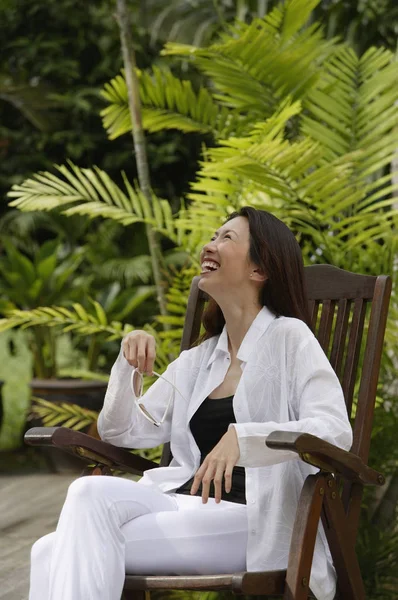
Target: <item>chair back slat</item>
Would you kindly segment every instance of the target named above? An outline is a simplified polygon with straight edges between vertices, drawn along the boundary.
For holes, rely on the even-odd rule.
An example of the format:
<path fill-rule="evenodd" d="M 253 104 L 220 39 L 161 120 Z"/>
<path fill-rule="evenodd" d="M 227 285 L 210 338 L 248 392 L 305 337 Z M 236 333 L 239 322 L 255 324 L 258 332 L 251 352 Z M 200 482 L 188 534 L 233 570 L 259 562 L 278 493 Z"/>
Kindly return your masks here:
<path fill-rule="evenodd" d="M 342 365 L 349 320 L 351 305 L 351 301 L 344 299 L 339 299 L 337 306 L 337 313 L 332 346 L 330 357 L 330 362 L 338 377 L 340 378 L 341 369 Z"/>
<path fill-rule="evenodd" d="M 346 356 L 345 359 L 343 374 L 341 381 L 349 416 L 351 415 L 352 409 L 353 396 L 356 379 L 359 357 L 361 346 L 366 310 L 366 303 L 361 299 L 356 298 L 353 304 L 353 311 L 349 331 Z"/>
<path fill-rule="evenodd" d="M 317 330 L 316 329 L 317 319 L 319 307 L 320 304 L 319 301 L 311 300 L 309 302 L 309 306 L 311 321 L 311 326 L 313 331 Z"/>
<path fill-rule="evenodd" d="M 320 321 L 319 328 L 317 334 L 317 338 L 322 348 L 327 355 L 328 351 L 334 318 L 336 300 L 326 299 L 322 305 Z"/>

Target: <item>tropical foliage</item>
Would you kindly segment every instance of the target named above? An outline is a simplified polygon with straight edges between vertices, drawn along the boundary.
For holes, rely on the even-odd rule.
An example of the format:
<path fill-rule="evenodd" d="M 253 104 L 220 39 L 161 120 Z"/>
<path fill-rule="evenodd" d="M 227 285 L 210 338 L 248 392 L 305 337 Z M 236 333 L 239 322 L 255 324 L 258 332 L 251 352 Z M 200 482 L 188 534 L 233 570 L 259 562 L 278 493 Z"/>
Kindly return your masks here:
<path fill-rule="evenodd" d="M 349 249 L 352 263 L 365 248 L 392 234 L 396 216 L 391 195 L 396 186 L 388 169 L 396 148 L 397 90 L 395 85 L 397 66 L 390 51 L 371 49 L 360 58 L 347 46 L 324 41 L 318 23 L 302 28 L 316 2 L 287 2 L 285 8 L 278 8 L 265 18 L 248 25 L 238 24 L 216 44 L 204 49 L 168 44 L 165 53 L 189 58 L 211 82 L 194 96 L 190 83 L 174 85 L 175 79 L 168 70 L 144 74 L 141 98 L 146 112 L 146 128 L 186 128 L 187 118 L 202 133 L 211 128 L 217 146 L 207 150 L 189 196 L 190 206 L 173 219 L 164 202 L 154 198 L 152 209 L 136 203 L 139 193 L 125 180 L 128 196 L 102 172 L 88 169 L 71 171 L 61 167 L 62 178 L 48 173 L 36 176 L 13 188 L 10 195 L 17 198 L 12 204 L 23 210 L 52 210 L 55 206 L 68 214 L 76 213 L 115 219 L 125 223 L 148 222 L 182 249 L 198 246 L 187 243 L 187 235 L 200 229 L 202 240 L 228 209 L 256 200 L 273 208 L 313 244 L 313 251 L 320 248 L 324 259 L 338 265 Z M 128 108 L 122 80 L 119 76 L 105 90 L 106 98 L 113 101 L 103 113 L 111 137 L 126 133 Z M 220 137 L 216 114 L 223 114 L 228 111 L 228 126 Z M 182 232 L 178 241 L 176 231 Z M 267 55 L 267 61 L 258 60 Z"/>

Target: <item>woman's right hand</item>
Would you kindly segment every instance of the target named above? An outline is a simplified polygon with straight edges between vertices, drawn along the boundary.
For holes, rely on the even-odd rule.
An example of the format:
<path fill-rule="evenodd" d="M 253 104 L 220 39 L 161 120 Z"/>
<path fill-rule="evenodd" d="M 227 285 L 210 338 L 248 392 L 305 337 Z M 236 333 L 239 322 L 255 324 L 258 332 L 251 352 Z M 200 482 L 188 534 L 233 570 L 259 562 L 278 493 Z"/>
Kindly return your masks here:
<path fill-rule="evenodd" d="M 127 335 L 123 340 L 122 344 L 123 352 L 125 358 L 131 366 L 137 367 L 140 373 L 152 374 L 156 355 L 156 342 L 154 336 L 142 330 L 135 330 Z"/>

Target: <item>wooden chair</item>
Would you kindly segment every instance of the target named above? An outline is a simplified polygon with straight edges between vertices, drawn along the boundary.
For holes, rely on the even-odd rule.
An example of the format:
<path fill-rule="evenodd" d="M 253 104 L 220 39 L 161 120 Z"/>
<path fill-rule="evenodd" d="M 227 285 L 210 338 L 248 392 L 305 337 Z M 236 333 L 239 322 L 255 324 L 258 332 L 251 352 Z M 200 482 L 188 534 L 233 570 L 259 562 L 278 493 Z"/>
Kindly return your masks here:
<path fill-rule="evenodd" d="M 311 435 L 277 431 L 269 436 L 266 443 L 270 448 L 296 451 L 302 460 L 321 469 L 317 473 L 306 478 L 299 501 L 293 533 L 287 570 L 268 572 L 246 572 L 207 576 L 125 576 L 124 597 L 128 600 L 149 598 L 149 590 L 230 590 L 239 595 L 283 596 L 284 600 L 304 600 L 311 596 L 309 581 L 315 540 L 319 519 L 322 519 L 338 578 L 338 597 L 344 600 L 361 600 L 366 597 L 355 550 L 355 543 L 359 521 L 361 500 L 364 485 L 384 485 L 384 476 L 367 466 L 376 391 L 392 280 L 387 276 L 368 276 L 355 274 L 327 265 L 305 267 L 305 272 L 314 331 L 342 384 L 349 415 L 355 402 L 355 416 L 353 420 L 354 441 L 350 452 L 344 451 Z M 159 465 L 121 449 L 78 432 L 60 428 L 34 428 L 27 432 L 25 439 L 28 444 L 57 446 L 97 464 L 90 472 L 94 474 L 110 474 L 113 467 L 137 474 Z M 200 320 L 206 296 L 198 287 L 198 276 L 192 282 L 181 346 L 181 350 L 189 348 L 198 335 L 200 328 Z M 169 464 L 169 450 L 165 447 L 161 464 Z"/>

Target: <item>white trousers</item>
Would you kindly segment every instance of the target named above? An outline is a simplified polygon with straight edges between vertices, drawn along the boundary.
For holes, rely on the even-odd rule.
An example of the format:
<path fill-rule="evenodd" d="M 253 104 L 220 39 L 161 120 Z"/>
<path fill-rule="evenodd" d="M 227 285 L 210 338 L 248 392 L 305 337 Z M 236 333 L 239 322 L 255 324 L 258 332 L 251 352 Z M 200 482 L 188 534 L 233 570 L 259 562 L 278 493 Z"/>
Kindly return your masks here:
<path fill-rule="evenodd" d="M 33 545 L 31 557 L 31 575 L 29 600 L 120 600 L 126 572 L 130 574 L 212 574 L 246 570 L 247 522 L 246 505 L 223 501 L 218 504 L 212 499 L 203 505 L 200 497 L 162 493 L 130 480 L 109 476 L 85 476 L 71 483 L 55 532 L 41 538 Z"/>

